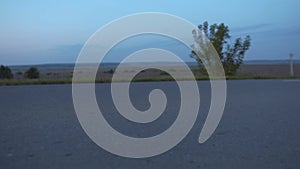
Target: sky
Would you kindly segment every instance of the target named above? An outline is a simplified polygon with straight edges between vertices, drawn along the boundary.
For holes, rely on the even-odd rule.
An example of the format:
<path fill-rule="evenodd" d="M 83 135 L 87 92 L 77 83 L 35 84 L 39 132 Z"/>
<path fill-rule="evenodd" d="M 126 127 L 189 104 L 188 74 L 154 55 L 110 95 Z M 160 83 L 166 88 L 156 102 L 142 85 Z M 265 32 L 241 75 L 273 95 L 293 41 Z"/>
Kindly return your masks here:
<path fill-rule="evenodd" d="M 288 59 L 289 53 L 293 52 L 296 59 L 300 59 L 300 21 L 299 14 L 300 0 L 253 0 L 249 1 L 235 0 L 191 0 L 187 1 L 167 0 L 153 0 L 149 1 L 133 0 L 127 1 L 105 0 L 107 1 L 95 0 L 85 1 L 81 0 L 75 1 L 67 0 L 63 1 L 47 0 L 40 1 L 28 0 L 0 0 L 0 64 L 11 65 L 37 64 L 56 63 L 74 63 L 83 45 L 93 33 L 106 24 L 123 16 L 143 12 L 162 12 L 167 13 L 181 17 L 196 25 L 198 25 L 206 21 L 210 23 L 224 23 L 229 26 L 232 43 L 236 37 L 244 37 L 249 34 L 252 39 L 252 45 L 245 57 L 246 60 Z M 148 36 L 148 43 L 137 46 L 140 37 L 133 38 L 115 47 L 112 53 L 125 55 L 135 51 L 137 49 L 145 47 L 152 47 L 154 41 L 157 42 L 154 46 L 163 46 L 167 44 L 167 49 L 171 51 L 174 50 L 183 55 L 188 53 L 184 47 L 178 47 L 178 42 L 171 43 L 163 37 L 161 38 Z M 119 61 L 118 55 L 113 57 L 107 57 L 106 62 L 112 62 Z M 184 61 L 190 61 L 188 56 L 184 56 Z"/>

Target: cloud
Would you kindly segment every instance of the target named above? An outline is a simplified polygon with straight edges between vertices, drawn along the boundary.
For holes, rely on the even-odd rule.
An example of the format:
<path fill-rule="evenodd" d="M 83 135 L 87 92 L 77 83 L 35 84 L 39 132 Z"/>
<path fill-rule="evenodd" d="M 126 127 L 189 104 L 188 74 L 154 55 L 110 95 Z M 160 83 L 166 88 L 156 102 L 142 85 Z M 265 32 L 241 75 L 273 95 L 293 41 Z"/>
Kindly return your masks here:
<path fill-rule="evenodd" d="M 59 62 L 64 63 L 75 62 L 76 59 L 83 45 L 84 44 L 66 44 L 64 45 L 58 45 L 48 49 L 40 54 L 40 57 L 43 57 L 43 60 L 48 63 L 55 63 Z"/>
<path fill-rule="evenodd" d="M 232 29 L 231 28 L 232 32 L 238 33 L 245 32 L 251 32 L 255 31 L 268 29 L 272 28 L 273 25 L 272 24 L 264 23 L 262 24 L 250 25 L 246 26 L 233 28 Z"/>
<path fill-rule="evenodd" d="M 255 37 L 261 39 L 261 38 L 264 39 L 268 38 L 275 39 L 277 38 L 278 40 L 284 38 L 292 37 L 296 36 L 299 37 L 300 35 L 300 25 L 286 25 L 266 24 L 256 24 L 258 25 L 253 25 L 242 27 L 238 27 L 231 29 L 232 31 L 233 37 L 238 37 L 242 36 L 249 35 L 252 37 Z"/>
<path fill-rule="evenodd" d="M 53 47 L 55 48 L 50 48 L 49 52 L 50 50 L 50 52 L 65 53 L 75 53 L 76 51 L 77 55 L 80 51 L 83 45 L 81 44 L 71 44 L 69 45 L 60 45 Z"/>

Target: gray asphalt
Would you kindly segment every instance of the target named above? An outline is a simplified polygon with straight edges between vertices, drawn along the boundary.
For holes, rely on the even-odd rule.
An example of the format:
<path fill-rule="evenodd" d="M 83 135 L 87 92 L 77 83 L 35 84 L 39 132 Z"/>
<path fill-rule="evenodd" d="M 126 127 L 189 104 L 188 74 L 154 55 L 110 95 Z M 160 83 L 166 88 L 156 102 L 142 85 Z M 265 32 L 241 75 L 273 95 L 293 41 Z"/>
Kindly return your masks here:
<path fill-rule="evenodd" d="M 237 168 L 262 169 L 266 168 L 279 169 L 300 169 L 300 80 L 242 80 L 240 81 L 228 81 L 228 96 L 225 111 L 220 124 L 211 138 L 203 144 L 199 144 L 197 140 L 210 105 L 210 85 L 208 81 L 198 82 L 201 95 L 201 106 L 197 121 L 190 133 L 183 141 L 170 151 L 154 157 L 143 159 L 130 159 L 117 156 L 103 150 L 90 140 L 81 127 L 76 117 L 72 102 L 71 85 L 45 85 L 23 86 L 0 86 L 0 169 L 7 169 L 66 169 L 70 168 L 75 169 L 113 168 L 118 169 L 168 168 L 172 169 L 193 168 L 213 168 L 233 169 Z M 112 102 L 109 84 L 96 84 L 96 91 L 99 104 L 107 120 L 118 131 L 134 137 L 148 137 L 160 133 L 169 127 L 174 120 L 180 103 L 178 89 L 175 82 L 157 82 L 143 83 L 133 83 L 130 90 L 133 104 L 139 109 L 144 110 L 149 106 L 147 100 L 149 91 L 154 88 L 160 88 L 165 90 L 168 100 L 166 112 L 157 120 L 149 124 L 136 124 L 126 120 L 118 114 Z"/>

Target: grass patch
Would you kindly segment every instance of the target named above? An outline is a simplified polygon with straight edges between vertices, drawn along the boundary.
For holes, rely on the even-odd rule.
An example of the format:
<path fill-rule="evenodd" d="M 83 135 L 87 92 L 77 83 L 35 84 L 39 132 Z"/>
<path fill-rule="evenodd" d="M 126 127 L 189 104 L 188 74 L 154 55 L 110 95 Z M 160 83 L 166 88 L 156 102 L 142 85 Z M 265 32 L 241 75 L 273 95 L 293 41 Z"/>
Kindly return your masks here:
<path fill-rule="evenodd" d="M 70 78 L 66 79 L 8 79 L 0 80 L 0 85 L 18 85 L 26 85 L 43 84 L 67 84 L 72 83 L 72 79 Z"/>
<path fill-rule="evenodd" d="M 229 80 L 239 80 L 254 79 L 296 79 L 300 78 L 300 76 L 293 76 L 295 77 L 287 76 L 259 76 L 255 75 L 251 76 L 246 76 L 242 75 L 244 76 L 227 76 L 226 79 Z"/>
<path fill-rule="evenodd" d="M 1 79 L 0 82 L 0 86 L 21 85 L 35 85 L 40 84 L 38 85 L 49 84 L 71 84 L 72 82 L 72 78 L 62 78 L 58 79 Z M 299 79 L 300 77 L 300 76 L 293 77 L 285 76 L 227 76 L 226 79 L 229 80 L 236 80 L 257 79 Z M 166 81 L 174 81 L 174 80 L 171 76 L 167 75 L 160 75 L 162 76 L 152 77 L 141 77 L 135 78 L 131 81 L 136 82 L 145 82 Z M 94 81 L 97 83 L 109 83 L 111 82 L 111 78 L 98 78 Z M 209 76 L 196 76 L 195 79 L 198 80 L 209 80 Z M 75 83 L 89 83 L 93 81 L 88 80 L 82 80 Z M 125 79 L 121 79 L 116 82 L 127 82 L 129 81 Z M 179 80 L 190 80 L 192 79 L 188 79 L 182 78 Z"/>

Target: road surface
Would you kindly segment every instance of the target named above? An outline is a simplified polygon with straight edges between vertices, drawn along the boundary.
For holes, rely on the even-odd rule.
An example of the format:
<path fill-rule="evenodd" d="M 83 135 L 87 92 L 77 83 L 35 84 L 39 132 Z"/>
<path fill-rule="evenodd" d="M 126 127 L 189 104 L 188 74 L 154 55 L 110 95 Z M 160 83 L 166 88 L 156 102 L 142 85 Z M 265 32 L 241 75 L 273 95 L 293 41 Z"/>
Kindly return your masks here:
<path fill-rule="evenodd" d="M 241 168 L 245 169 L 249 168 L 296 169 L 300 168 L 300 80 L 238 80 L 236 81 L 227 81 L 228 91 L 226 106 L 223 117 L 216 131 L 210 139 L 203 144 L 198 144 L 198 138 L 210 105 L 210 84 L 207 80 L 199 82 L 201 97 L 201 105 L 197 121 L 188 136 L 179 144 L 168 152 L 154 157 L 142 159 L 132 159 L 116 156 L 100 148 L 85 134 L 78 121 L 73 107 L 71 85 L 44 85 L 22 86 L 0 86 L 0 169 L 69 169 L 91 169 L 95 168 L 108 169 L 143 169 L 164 168 L 168 169 L 197 168 L 221 168 L 226 169 Z M 112 102 L 109 84 L 96 84 L 96 92 L 99 105 L 109 123 L 118 131 L 133 137 L 147 137 L 155 135 L 167 129 L 175 119 L 180 102 L 178 90 L 175 82 L 139 82 L 131 85 L 131 98 L 134 105 L 141 110 L 146 110 L 149 105 L 147 101 L 149 91 L 154 88 L 160 88 L 164 90 L 168 98 L 168 104 L 165 113 L 157 120 L 149 124 L 136 124 L 125 119 L 118 113 Z"/>

